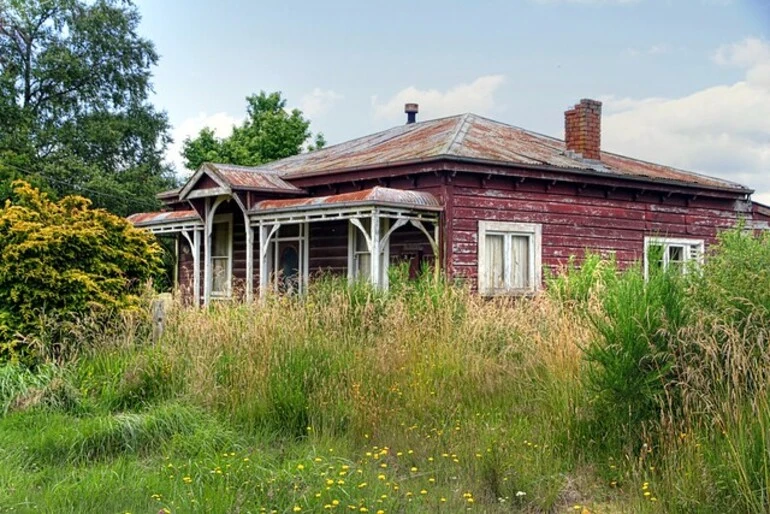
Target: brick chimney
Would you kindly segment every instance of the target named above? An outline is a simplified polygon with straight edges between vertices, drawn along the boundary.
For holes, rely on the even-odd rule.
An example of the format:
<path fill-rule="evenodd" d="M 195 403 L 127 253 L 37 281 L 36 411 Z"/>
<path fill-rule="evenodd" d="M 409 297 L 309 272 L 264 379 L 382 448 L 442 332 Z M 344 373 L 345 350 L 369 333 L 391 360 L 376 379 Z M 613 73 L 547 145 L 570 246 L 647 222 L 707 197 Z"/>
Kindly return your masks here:
<path fill-rule="evenodd" d="M 583 158 L 593 160 L 600 160 L 601 118 L 601 102 L 589 99 L 582 99 L 579 103 L 565 113 L 565 139 L 567 150 L 581 154 Z"/>

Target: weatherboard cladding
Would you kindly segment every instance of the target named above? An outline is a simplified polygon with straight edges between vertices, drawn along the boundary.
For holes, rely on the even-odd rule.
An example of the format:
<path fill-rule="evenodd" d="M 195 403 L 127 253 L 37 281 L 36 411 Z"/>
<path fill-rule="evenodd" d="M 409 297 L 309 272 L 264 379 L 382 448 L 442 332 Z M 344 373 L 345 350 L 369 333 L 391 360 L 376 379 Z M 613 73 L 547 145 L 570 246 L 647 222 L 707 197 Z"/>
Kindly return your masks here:
<path fill-rule="evenodd" d="M 450 277 L 467 277 L 475 284 L 478 262 L 478 220 L 505 221 L 540 224 L 542 228 L 542 251 L 543 265 L 550 268 L 564 265 L 572 255 L 581 257 L 587 249 L 607 255 L 613 254 L 620 265 L 625 268 L 643 257 L 644 237 L 657 234 L 668 237 L 703 239 L 708 244 L 715 242 L 717 231 L 733 226 L 740 217 L 750 216 L 747 203 L 716 197 L 662 197 L 660 193 L 649 192 L 640 194 L 625 190 L 610 191 L 599 186 L 580 189 L 575 184 L 560 183 L 547 188 L 542 182 L 530 181 L 516 184 L 501 177 L 492 177 L 482 186 L 478 179 L 468 174 L 459 174 L 453 182 L 451 197 L 452 213 L 445 228 L 445 240 L 452 241 L 447 250 L 447 272 Z"/>

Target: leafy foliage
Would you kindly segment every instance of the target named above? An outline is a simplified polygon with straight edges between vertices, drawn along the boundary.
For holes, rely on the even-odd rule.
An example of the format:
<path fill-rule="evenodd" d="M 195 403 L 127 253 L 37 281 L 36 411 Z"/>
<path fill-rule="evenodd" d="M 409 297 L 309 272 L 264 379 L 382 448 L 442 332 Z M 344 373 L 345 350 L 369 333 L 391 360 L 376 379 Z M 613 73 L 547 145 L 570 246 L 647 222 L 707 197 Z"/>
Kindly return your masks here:
<path fill-rule="evenodd" d="M 312 135 L 309 129 L 310 123 L 297 108 L 287 113 L 286 102 L 279 92 L 267 93 L 263 91 L 257 94 L 246 97 L 248 117 L 240 126 L 234 127 L 231 136 L 221 139 L 216 137 L 212 129 L 205 127 L 195 139 L 185 138 L 182 154 L 188 169 L 195 170 L 205 162 L 221 162 L 240 165 L 253 166 L 298 154 Z M 320 132 L 308 148 L 310 150 L 322 148 L 327 143 Z"/>
<path fill-rule="evenodd" d="M 673 355 L 677 347 L 678 332 L 687 322 L 689 313 L 682 279 L 676 270 L 652 272 L 646 281 L 640 268 L 636 267 L 623 272 L 611 287 L 604 291 L 600 311 L 592 313 L 591 319 L 599 336 L 585 349 L 585 357 L 594 365 L 589 368 L 588 380 L 597 393 L 595 409 L 598 420 L 636 436 L 631 441 L 638 441 L 646 423 L 659 421 L 663 407 L 671 405 L 673 390 Z M 624 433 L 609 436 L 630 435 Z"/>
<path fill-rule="evenodd" d="M 95 205 L 121 214 L 150 209 L 155 205 L 154 193 L 172 183 L 172 172 L 161 162 L 169 139 L 167 114 L 155 110 L 149 102 L 151 67 L 157 63 L 158 56 L 152 43 L 136 34 L 141 16 L 130 0 L 0 0 L 0 120 L 0 198 L 8 198 L 11 180 L 22 177 L 44 183 L 54 194 L 88 193 Z"/>
<path fill-rule="evenodd" d="M 136 305 L 138 293 L 146 280 L 157 274 L 161 265 L 160 249 L 150 235 L 133 227 L 128 221 L 99 209 L 92 209 L 90 201 L 79 196 L 68 196 L 57 202 L 22 181 L 16 181 L 12 197 L 0 211 L 0 345 L 0 360 L 29 355 L 33 343 L 41 343 L 43 334 L 49 343 L 54 344 L 66 328 L 66 322 L 75 316 L 96 311 L 106 313 Z M 40 323 L 45 317 L 54 322 L 52 332 Z"/>

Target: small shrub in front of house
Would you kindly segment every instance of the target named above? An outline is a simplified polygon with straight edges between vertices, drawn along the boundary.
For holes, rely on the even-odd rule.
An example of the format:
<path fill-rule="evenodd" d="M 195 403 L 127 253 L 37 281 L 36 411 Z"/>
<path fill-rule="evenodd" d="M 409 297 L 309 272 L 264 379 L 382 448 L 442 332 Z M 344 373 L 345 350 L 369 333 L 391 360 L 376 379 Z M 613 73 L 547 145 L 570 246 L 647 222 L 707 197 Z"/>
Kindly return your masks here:
<path fill-rule="evenodd" d="M 135 228 L 127 221 L 102 209 L 93 209 L 89 200 L 78 196 L 70 196 L 54 201 L 22 180 L 13 184 L 13 195 L 0 210 L 0 362 L 12 360 L 31 361 L 40 356 L 56 357 L 67 350 L 67 334 L 83 316 L 103 317 L 137 305 L 140 292 L 145 283 L 157 275 L 161 267 L 161 250 L 150 234 Z"/>

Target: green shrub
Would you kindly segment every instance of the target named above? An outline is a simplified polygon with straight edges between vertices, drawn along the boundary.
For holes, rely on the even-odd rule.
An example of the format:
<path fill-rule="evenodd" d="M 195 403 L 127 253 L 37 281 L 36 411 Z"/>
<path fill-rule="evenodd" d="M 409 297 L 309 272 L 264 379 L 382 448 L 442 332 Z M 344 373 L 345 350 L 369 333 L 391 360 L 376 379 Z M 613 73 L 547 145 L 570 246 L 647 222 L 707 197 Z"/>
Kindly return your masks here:
<path fill-rule="evenodd" d="M 0 362 L 17 359 L 30 359 L 34 353 L 55 357 L 60 356 L 68 331 L 76 331 L 78 318 L 85 316 L 107 316 L 118 310 L 135 306 L 143 284 L 159 272 L 161 264 L 161 250 L 150 234 L 135 228 L 126 220 L 100 209 L 91 209 L 88 199 L 69 195 L 56 203 L 25 182 L 16 181 L 12 197 L 0 210 Z"/>
<path fill-rule="evenodd" d="M 638 445 L 649 423 L 658 421 L 667 407 L 678 403 L 673 382 L 674 375 L 672 370 L 679 329 L 687 323 L 687 300 L 682 279 L 675 271 L 651 273 L 647 281 L 638 266 L 623 272 L 613 284 L 602 292 L 601 309 L 597 312 L 592 312 L 590 318 L 599 336 L 585 349 L 585 357 L 591 365 L 587 369 L 588 382 L 595 392 L 594 415 L 603 428 L 601 433 L 609 438 L 625 436 L 631 445 Z"/>

